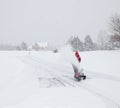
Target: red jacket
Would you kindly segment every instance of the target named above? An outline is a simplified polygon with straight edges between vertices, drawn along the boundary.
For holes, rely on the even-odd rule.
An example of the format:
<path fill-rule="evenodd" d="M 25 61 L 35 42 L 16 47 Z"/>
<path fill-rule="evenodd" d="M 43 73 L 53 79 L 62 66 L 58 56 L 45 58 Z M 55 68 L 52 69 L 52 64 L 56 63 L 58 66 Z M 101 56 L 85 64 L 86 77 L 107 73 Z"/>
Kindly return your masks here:
<path fill-rule="evenodd" d="M 78 61 L 81 62 L 81 58 L 78 51 L 75 51 L 75 55 Z"/>

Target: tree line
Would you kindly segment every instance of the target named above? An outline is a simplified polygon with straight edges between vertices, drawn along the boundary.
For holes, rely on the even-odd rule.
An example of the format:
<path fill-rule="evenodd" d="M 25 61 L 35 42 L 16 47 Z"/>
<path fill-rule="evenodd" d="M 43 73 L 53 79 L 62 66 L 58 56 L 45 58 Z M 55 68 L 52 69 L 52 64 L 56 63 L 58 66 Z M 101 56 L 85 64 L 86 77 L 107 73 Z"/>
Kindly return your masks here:
<path fill-rule="evenodd" d="M 6 44 L 0 44 L 0 50 L 25 50 L 23 51 L 28 50 L 28 47 L 26 42 L 22 42 L 20 45 L 16 45 Z"/>
<path fill-rule="evenodd" d="M 98 42 L 93 42 L 93 41 L 90 35 L 86 35 L 83 42 L 80 40 L 78 36 L 71 36 L 66 43 L 69 44 L 67 43 L 71 44 L 71 45 L 73 49 L 74 50 L 85 51 L 100 50 L 113 50 L 120 49 L 120 14 L 114 14 L 116 15 L 112 15 L 109 20 L 108 27 L 109 29 L 107 31 L 103 30 L 101 30 L 98 34 L 97 38 Z M 21 44 L 17 46 L 15 45 L 3 44 L 5 45 L 1 44 L 0 45 L 0 50 L 25 50 L 23 51 L 28 50 L 28 47 L 26 42 L 22 42 Z"/>
<path fill-rule="evenodd" d="M 84 42 L 81 41 L 78 36 L 74 36 L 70 37 L 70 39 L 66 42 L 72 45 L 73 50 L 85 51 L 100 50 L 113 50 L 120 49 L 120 15 L 118 14 L 116 14 L 114 15 L 111 17 L 110 16 L 109 24 L 108 28 L 109 28 L 107 31 L 103 30 L 100 31 L 97 37 L 98 42 L 94 43 L 90 35 L 88 35 L 84 38 Z"/>

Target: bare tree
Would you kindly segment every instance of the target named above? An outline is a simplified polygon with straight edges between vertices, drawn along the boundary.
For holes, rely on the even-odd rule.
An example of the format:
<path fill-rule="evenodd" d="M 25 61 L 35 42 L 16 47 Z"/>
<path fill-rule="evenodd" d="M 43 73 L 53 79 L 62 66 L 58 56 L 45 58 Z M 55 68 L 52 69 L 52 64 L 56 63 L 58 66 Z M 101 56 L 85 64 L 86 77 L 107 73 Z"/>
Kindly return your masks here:
<path fill-rule="evenodd" d="M 120 47 L 120 14 L 117 14 L 113 15 L 110 19 L 110 24 L 109 22 L 110 26 L 109 24 L 110 30 L 110 36 L 109 45 L 111 49 L 119 49 Z"/>
<path fill-rule="evenodd" d="M 110 25 L 111 37 L 111 41 L 115 41 L 120 42 L 120 15 L 118 14 L 113 15 L 110 19 Z"/>

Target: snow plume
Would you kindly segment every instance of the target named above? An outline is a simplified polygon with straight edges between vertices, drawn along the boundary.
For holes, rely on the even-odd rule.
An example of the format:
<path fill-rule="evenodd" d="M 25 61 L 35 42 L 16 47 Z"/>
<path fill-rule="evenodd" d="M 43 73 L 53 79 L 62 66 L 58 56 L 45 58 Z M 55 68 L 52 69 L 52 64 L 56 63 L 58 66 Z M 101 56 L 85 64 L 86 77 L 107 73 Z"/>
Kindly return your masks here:
<path fill-rule="evenodd" d="M 75 56 L 73 50 L 72 52 L 72 47 L 69 45 L 64 46 L 62 49 L 61 47 L 60 54 L 60 59 L 65 61 L 66 62 L 70 63 L 71 64 L 75 64 L 78 68 L 80 64 L 79 63 L 77 60 L 77 58 Z"/>

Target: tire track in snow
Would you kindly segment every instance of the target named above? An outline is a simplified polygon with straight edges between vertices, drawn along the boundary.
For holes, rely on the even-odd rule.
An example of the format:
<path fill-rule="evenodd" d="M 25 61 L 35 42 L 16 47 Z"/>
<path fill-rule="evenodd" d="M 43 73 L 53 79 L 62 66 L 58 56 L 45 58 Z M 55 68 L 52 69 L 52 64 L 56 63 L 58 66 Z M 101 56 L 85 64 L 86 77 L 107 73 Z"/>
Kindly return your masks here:
<path fill-rule="evenodd" d="M 38 77 L 40 78 L 38 78 L 40 82 L 38 82 L 42 85 L 43 82 L 43 85 L 45 84 L 45 86 L 43 86 L 41 87 L 45 87 L 49 88 L 55 86 L 55 85 L 52 85 L 54 84 L 57 82 L 57 84 L 56 85 L 57 85 L 65 87 L 74 87 L 78 86 L 74 84 L 76 83 L 69 82 L 69 79 L 66 79 L 64 76 L 66 75 L 60 75 L 62 74 L 61 71 L 61 70 L 56 69 L 50 66 L 47 66 L 50 64 L 43 61 L 44 60 L 40 61 L 40 58 L 35 57 L 35 58 L 32 56 L 26 56 L 22 58 L 23 62 L 27 63 L 28 64 L 34 66 L 39 66 L 39 70 L 40 69 L 42 68 L 45 72 L 45 73 L 49 74 L 50 77 L 47 78 L 45 75 L 44 78 L 40 76 Z"/>
<path fill-rule="evenodd" d="M 51 88 L 54 87 L 77 87 L 75 86 L 77 85 L 73 84 L 67 80 L 66 80 L 62 77 L 63 78 L 56 77 L 52 77 L 54 78 L 39 78 L 40 83 L 39 81 L 40 85 L 42 85 L 43 85 L 43 87 Z M 44 80 L 46 84 L 44 85 Z M 47 87 L 46 85 L 47 83 Z M 42 82 L 43 82 L 43 83 L 42 84 Z M 41 86 L 40 86 L 40 87 L 41 87 Z"/>
<path fill-rule="evenodd" d="M 102 101 L 104 101 L 106 105 L 107 108 L 120 108 L 120 105 L 119 104 L 108 97 L 102 94 L 99 90 L 94 87 L 89 86 L 91 85 L 81 83 L 80 86 L 81 87 L 93 94 L 102 99 Z M 94 89 L 93 90 L 93 88 L 94 88 Z"/>
<path fill-rule="evenodd" d="M 49 77 L 44 76 L 44 77 L 39 76 L 38 79 L 39 79 L 40 87 L 45 87 L 49 88 L 55 86 L 56 84 L 56 86 L 71 87 L 76 86 L 74 85 L 73 85 L 64 79 L 61 79 L 62 75 L 61 77 L 60 71 L 57 70 L 59 69 L 56 70 L 53 68 L 49 66 L 45 63 L 42 61 L 40 63 L 40 60 L 37 60 L 35 56 L 35 60 L 33 56 L 23 56 L 25 57 L 21 58 L 23 62 L 29 64 L 29 65 L 35 67 L 33 66 L 38 67 L 39 67 L 40 71 L 42 67 L 42 69 L 46 72 L 45 73 L 49 74 Z M 54 71 L 58 71 L 57 74 L 52 72 L 56 72 Z M 41 71 L 40 73 L 42 73 Z"/>
<path fill-rule="evenodd" d="M 50 68 L 49 69 L 52 69 L 52 72 L 54 69 L 55 71 L 60 72 L 61 71 L 61 72 L 65 72 L 65 69 L 67 70 L 67 69 L 69 69 L 70 67 L 67 67 L 68 65 L 61 65 L 65 67 L 61 67 L 60 64 L 57 63 L 58 64 L 51 62 L 43 60 L 42 59 L 34 56 L 30 56 L 30 59 L 31 59 L 37 62 L 37 63 L 40 63 L 40 64 L 43 63 L 43 64 L 46 69 Z M 72 66 L 71 66 L 71 69 L 67 71 L 69 71 L 72 69 Z M 69 74 L 68 72 L 67 74 Z M 59 71 L 58 71 L 59 68 Z M 64 68 L 66 68 L 64 69 Z"/>
<path fill-rule="evenodd" d="M 98 73 L 85 70 L 84 71 L 90 78 L 97 79 L 105 79 L 109 80 L 116 81 L 120 82 L 120 77 L 115 76 L 107 74 L 102 73 Z"/>

